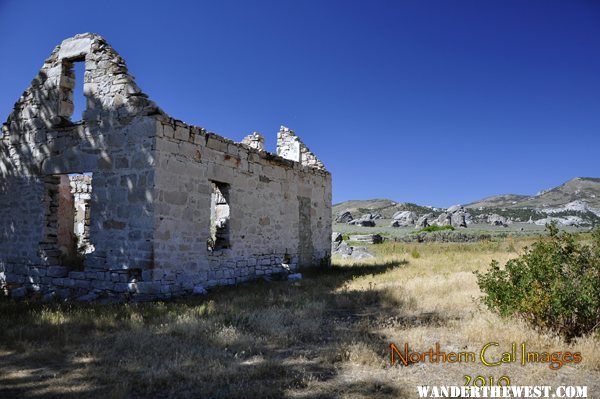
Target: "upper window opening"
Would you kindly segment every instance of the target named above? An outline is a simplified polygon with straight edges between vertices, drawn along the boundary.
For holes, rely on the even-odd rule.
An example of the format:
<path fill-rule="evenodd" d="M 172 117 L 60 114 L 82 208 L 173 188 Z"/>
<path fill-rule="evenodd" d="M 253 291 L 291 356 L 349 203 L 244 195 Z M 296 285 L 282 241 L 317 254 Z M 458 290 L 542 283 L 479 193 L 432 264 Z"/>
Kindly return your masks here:
<path fill-rule="evenodd" d="M 86 108 L 86 99 L 84 95 L 85 62 L 84 61 L 74 62 L 75 85 L 73 89 L 73 99 L 74 109 L 72 117 L 72 121 L 78 121 L 83 120 L 83 113 Z"/>
<path fill-rule="evenodd" d="M 80 122 L 83 118 L 83 113 L 86 108 L 86 99 L 84 95 L 85 65 L 85 60 L 63 60 L 63 68 L 60 83 L 60 99 L 58 113 L 62 118 L 74 122 Z"/>

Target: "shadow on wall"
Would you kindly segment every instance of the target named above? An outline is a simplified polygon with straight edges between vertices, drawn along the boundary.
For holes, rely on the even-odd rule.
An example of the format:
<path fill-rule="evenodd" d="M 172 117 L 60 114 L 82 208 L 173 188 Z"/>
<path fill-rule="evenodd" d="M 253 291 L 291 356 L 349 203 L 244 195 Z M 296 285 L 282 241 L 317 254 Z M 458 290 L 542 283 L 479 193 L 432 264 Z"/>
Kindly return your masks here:
<path fill-rule="evenodd" d="M 376 331 L 391 318 L 402 319 L 404 303 L 384 290 L 348 290 L 347 284 L 357 278 L 384 273 L 402 264 L 384 264 L 358 267 L 336 267 L 323 271 L 309 270 L 310 277 L 300 282 L 267 283 L 255 282 L 234 289 L 222 288 L 205 297 L 133 306 L 52 304 L 46 305 L 1 301 L 0 341 L 4 351 L 0 356 L 0 396 L 30 398 L 55 397 L 194 397 L 239 398 L 254 397 L 277 398 L 300 396 L 329 398 L 350 395 L 357 398 L 404 397 L 409 395 L 390 382 L 372 377 L 358 377 L 350 383 L 342 373 L 346 367 L 359 366 L 367 371 L 380 369 L 389 359 L 389 343 Z M 437 322 L 443 326 L 447 321 L 441 315 Z"/>

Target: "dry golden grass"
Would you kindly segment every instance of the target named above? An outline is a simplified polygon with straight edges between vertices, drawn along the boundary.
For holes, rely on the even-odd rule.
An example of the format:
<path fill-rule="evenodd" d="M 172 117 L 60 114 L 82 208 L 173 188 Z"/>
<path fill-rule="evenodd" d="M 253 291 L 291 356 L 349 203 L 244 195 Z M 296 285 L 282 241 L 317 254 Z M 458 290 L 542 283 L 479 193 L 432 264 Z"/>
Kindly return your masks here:
<path fill-rule="evenodd" d="M 416 384 L 463 385 L 463 375 L 509 376 L 514 384 L 587 385 L 592 397 L 600 392 L 600 338 L 589 336 L 568 344 L 554 336 L 535 331 L 517 320 L 503 320 L 481 307 L 477 299 L 480 294 L 473 271 L 486 269 L 493 258 L 503 263 L 520 252 L 531 239 L 508 240 L 468 244 L 410 244 L 388 243 L 373 247 L 379 258 L 361 263 L 335 260 L 335 267 L 326 271 L 309 271 L 303 281 L 273 283 L 255 282 L 242 287 L 218 289 L 204 297 L 164 303 L 113 305 L 48 304 L 0 302 L 0 397 L 42 398 L 47 397 L 83 398 L 176 397 L 367 398 L 416 397 Z M 412 350 L 425 350 L 439 342 L 443 350 L 478 352 L 485 343 L 493 341 L 508 349 L 512 342 L 526 342 L 530 351 L 581 351 L 584 361 L 577 366 L 567 365 L 556 371 L 543 364 L 484 367 L 479 362 L 471 364 L 416 364 L 406 367 L 389 365 L 389 343 L 409 343 Z"/>
<path fill-rule="evenodd" d="M 344 372 L 371 379 L 376 375 L 383 380 L 394 381 L 402 388 L 413 387 L 419 384 L 463 385 L 463 375 L 492 377 L 509 376 L 514 385 L 557 385 L 562 384 L 587 385 L 593 397 L 600 397 L 600 340 L 598 336 L 583 337 L 569 344 L 555 335 L 535 331 L 520 321 L 502 319 L 481 306 L 478 299 L 481 295 L 473 271 L 484 271 L 494 258 L 502 264 L 522 251 L 524 247 L 531 244 L 534 238 L 516 240 L 509 238 L 505 240 L 472 244 L 419 244 L 405 245 L 386 243 L 375 250 L 386 259 L 408 259 L 410 263 L 408 267 L 356 280 L 347 285 L 346 289 L 365 290 L 375 288 L 387 292 L 387 298 L 404 305 L 400 308 L 402 320 L 393 326 L 377 330 L 389 341 L 401 346 L 408 342 L 412 351 L 426 351 L 437 343 L 447 352 L 469 351 L 477 353 L 477 362 L 473 364 L 424 364 L 387 368 L 377 374 L 351 364 L 345 365 Z M 495 367 L 485 367 L 478 359 L 481 348 L 488 342 L 497 342 L 502 351 L 489 350 L 490 358 L 510 349 L 512 343 L 526 343 L 528 350 L 543 352 L 569 351 L 583 353 L 583 362 L 578 365 L 566 365 L 558 370 L 551 370 L 546 363 L 522 365 L 518 364 L 508 364 Z M 421 256 L 412 256 L 417 250 Z M 406 396 L 415 396 L 414 391 Z"/>

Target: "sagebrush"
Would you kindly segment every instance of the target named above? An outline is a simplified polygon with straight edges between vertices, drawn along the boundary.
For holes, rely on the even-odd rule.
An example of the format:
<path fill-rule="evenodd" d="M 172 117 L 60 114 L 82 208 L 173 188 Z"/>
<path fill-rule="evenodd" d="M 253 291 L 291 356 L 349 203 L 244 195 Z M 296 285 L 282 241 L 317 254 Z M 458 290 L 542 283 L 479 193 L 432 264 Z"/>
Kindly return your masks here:
<path fill-rule="evenodd" d="M 591 243 L 587 243 L 576 235 L 564 232 L 560 234 L 555 225 L 548 225 L 549 237 L 537 241 L 520 256 L 507 262 L 505 267 L 501 268 L 497 261 L 492 261 L 490 269 L 485 273 L 476 272 L 479 286 L 485 295 L 482 300 L 492 310 L 504 316 L 519 316 L 538 329 L 554 331 L 569 339 L 590 333 L 600 325 L 600 228 L 592 234 Z"/>

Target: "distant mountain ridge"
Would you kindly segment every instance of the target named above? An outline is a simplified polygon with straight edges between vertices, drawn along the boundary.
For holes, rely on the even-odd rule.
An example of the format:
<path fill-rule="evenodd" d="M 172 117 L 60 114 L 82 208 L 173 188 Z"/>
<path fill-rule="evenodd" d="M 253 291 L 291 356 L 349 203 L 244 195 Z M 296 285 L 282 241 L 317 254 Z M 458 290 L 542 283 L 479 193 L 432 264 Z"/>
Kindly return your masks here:
<path fill-rule="evenodd" d="M 465 205 L 465 207 L 471 208 L 484 207 L 502 207 L 511 206 L 532 198 L 526 195 L 510 194 L 503 194 L 501 195 L 497 195 L 486 197 L 480 200 Z"/>
<path fill-rule="evenodd" d="M 582 177 L 577 177 L 568 181 L 557 187 L 548 190 L 542 191 L 537 195 L 531 196 L 510 194 L 488 197 L 464 206 L 468 208 L 491 207 L 518 208 L 533 208 L 537 209 L 562 207 L 574 201 L 584 201 L 589 207 L 596 208 L 600 208 L 600 178 Z"/>
<path fill-rule="evenodd" d="M 489 220 L 490 216 L 502 216 L 506 221 L 543 223 L 554 218 L 563 218 L 565 223 L 574 220 L 576 224 L 586 224 L 597 225 L 600 221 L 600 178 L 582 177 L 576 177 L 554 188 L 543 191 L 535 195 L 504 194 L 487 197 L 470 203 L 464 206 L 474 219 L 481 221 Z M 386 199 L 372 199 L 368 200 L 355 200 L 347 201 L 333 205 L 334 217 L 348 211 L 354 219 L 363 215 L 371 214 L 384 219 L 392 219 L 394 215 L 401 211 L 411 211 L 418 215 L 431 214 L 435 216 L 445 212 L 445 208 L 438 208 L 410 203 L 404 203 Z"/>

